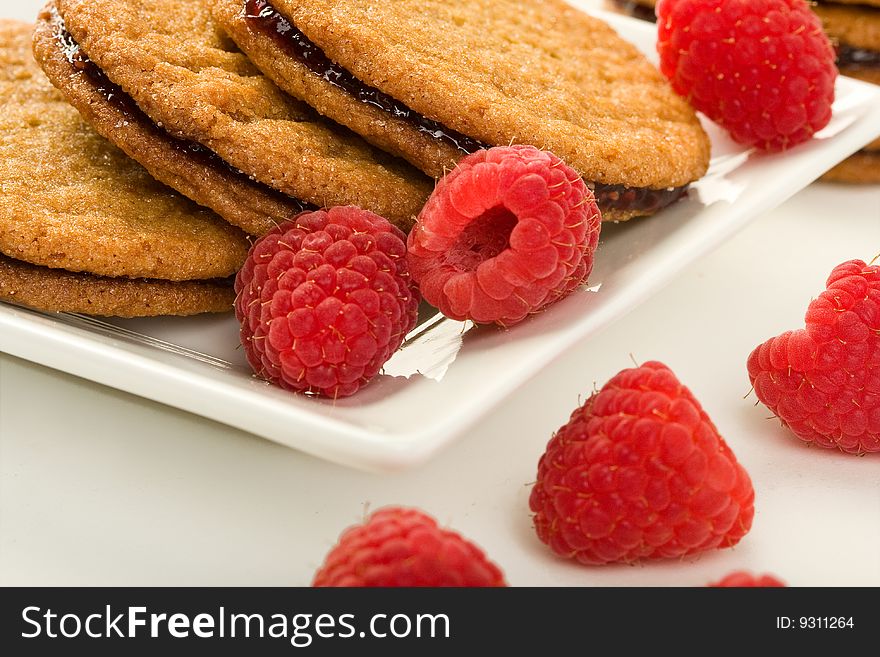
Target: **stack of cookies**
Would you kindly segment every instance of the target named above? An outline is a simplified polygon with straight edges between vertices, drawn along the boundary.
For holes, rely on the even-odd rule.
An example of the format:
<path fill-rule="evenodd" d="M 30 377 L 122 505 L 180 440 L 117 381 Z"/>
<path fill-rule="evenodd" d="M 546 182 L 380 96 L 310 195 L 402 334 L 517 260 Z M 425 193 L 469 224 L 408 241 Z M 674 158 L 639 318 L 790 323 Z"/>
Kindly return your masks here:
<path fill-rule="evenodd" d="M 822 19 L 826 32 L 836 43 L 838 55 L 838 64 L 841 74 L 880 85 L 880 0 L 837 0 L 828 3 L 823 0 L 814 6 L 814 10 Z M 825 180 L 854 183 L 880 183 L 880 140 L 879 138 L 823 176 Z"/>
<path fill-rule="evenodd" d="M 580 173 L 595 192 L 605 219 L 618 221 L 653 214 L 683 196 L 689 184 L 706 173 L 710 144 L 694 113 L 647 60 L 601 21 L 580 13 L 561 0 L 399 0 L 381 3 L 365 0 L 50 0 L 33 26 L 2 22 L 3 89 L 0 224 L 0 298 L 47 310 L 117 315 L 178 314 L 229 309 L 232 294 L 226 279 L 241 266 L 251 237 L 262 235 L 283 219 L 309 208 L 357 204 L 409 230 L 438 179 L 468 153 L 491 146 L 524 143 L 552 150 Z M 213 305 L 203 302 L 209 289 Z"/>
<path fill-rule="evenodd" d="M 0 21 L 0 228 L 0 299 L 42 309 L 119 316 L 180 315 L 228 310 L 234 297 L 228 279 L 243 262 L 249 245 L 243 232 L 156 182 L 139 166 L 96 134 L 49 83 L 30 55 L 32 26 Z"/>

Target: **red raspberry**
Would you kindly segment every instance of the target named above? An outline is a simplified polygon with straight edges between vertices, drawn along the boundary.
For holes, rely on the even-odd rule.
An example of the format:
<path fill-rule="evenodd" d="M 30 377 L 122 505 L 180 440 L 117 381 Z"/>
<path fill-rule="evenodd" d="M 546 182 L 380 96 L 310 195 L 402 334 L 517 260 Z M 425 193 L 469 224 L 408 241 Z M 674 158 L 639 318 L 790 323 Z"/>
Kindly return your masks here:
<path fill-rule="evenodd" d="M 319 394 L 332 398 L 349 396 L 372 379 L 395 351 L 416 322 L 418 295 L 412 288 L 405 257 L 404 234 L 382 217 L 355 207 L 337 207 L 325 211 L 305 212 L 278 226 L 254 244 L 244 266 L 236 278 L 236 314 L 241 324 L 241 339 L 251 366 L 258 375 L 289 390 Z"/>
<path fill-rule="evenodd" d="M 837 266 L 828 278 L 826 290 L 810 303 L 806 315 L 806 329 L 785 332 L 757 347 L 750 356 L 747 364 L 749 377 L 759 400 L 767 406 L 802 440 L 827 448 L 837 448 L 848 453 L 880 452 L 880 266 L 867 266 L 862 260 L 853 260 Z"/>
<path fill-rule="evenodd" d="M 621 371 L 571 415 L 570 421 L 552 437 L 538 465 L 537 481 L 531 493 L 530 504 L 538 537 L 558 554 L 592 566 L 612 562 L 631 562 L 645 558 L 674 558 L 714 548 L 733 547 L 750 529 L 754 512 L 754 491 L 749 477 L 691 392 L 660 362 L 648 362 L 639 367 Z"/>
<path fill-rule="evenodd" d="M 439 527 L 434 519 L 418 510 L 393 507 L 387 507 L 376 512 L 363 524 L 349 528 L 341 536 L 339 542 L 327 556 L 323 565 L 316 574 L 313 585 L 319 587 L 494 587 L 506 586 L 502 573 L 497 566 L 487 559 L 483 551 L 457 533 Z"/>
<path fill-rule="evenodd" d="M 745 571 L 736 571 L 729 574 L 719 581 L 710 583 L 708 587 L 738 587 L 742 588 L 749 587 L 784 587 L 787 585 L 775 576 L 770 574 L 754 575 Z"/>
<path fill-rule="evenodd" d="M 769 150 L 782 150 L 806 140 L 829 123 L 837 73 L 833 47 L 824 32 L 820 21 L 804 0 L 662 0 L 658 6 L 658 47 L 662 72 L 671 80 L 676 91 L 689 100 L 693 106 L 726 128 L 737 142 Z"/>
<path fill-rule="evenodd" d="M 483 149 L 461 160 L 456 168 L 440 181 L 424 208 L 408 240 L 410 269 L 425 299 L 451 319 L 511 325 L 568 294 L 589 277 L 599 236 L 601 217 L 594 196 L 577 173 L 556 156 L 528 145 Z"/>

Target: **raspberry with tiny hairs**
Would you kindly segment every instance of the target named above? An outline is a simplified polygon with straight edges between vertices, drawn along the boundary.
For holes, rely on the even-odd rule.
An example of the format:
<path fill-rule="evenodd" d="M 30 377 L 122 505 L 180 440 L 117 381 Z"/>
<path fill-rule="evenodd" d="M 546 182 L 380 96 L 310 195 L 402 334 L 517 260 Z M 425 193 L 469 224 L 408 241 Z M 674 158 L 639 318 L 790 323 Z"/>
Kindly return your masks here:
<path fill-rule="evenodd" d="M 424 298 L 449 318 L 510 326 L 569 294 L 588 279 L 601 227 L 601 216 L 592 192 L 576 172 L 553 154 L 527 145 L 484 149 L 462 159 L 454 170 L 439 181 L 408 238 L 410 268 Z"/>
<path fill-rule="evenodd" d="M 732 547 L 750 530 L 754 513 L 754 493 L 751 480 L 691 392 L 660 362 L 646 362 L 642 366 L 621 371 L 571 415 L 570 421 L 553 436 L 539 462 L 537 478 L 529 500 L 538 537 L 557 554 L 590 565 L 660 558 L 676 558 L 710 549 Z"/>
<path fill-rule="evenodd" d="M 736 142 L 772 151 L 782 150 L 807 140 L 828 124 L 831 117 L 837 71 L 834 50 L 817 17 L 804 0 L 661 0 L 658 6 L 658 48 L 661 70 L 672 81 L 673 87 L 697 109 L 726 128 Z"/>
<path fill-rule="evenodd" d="M 805 319 L 806 328 L 786 332 L 765 342 L 753 351 L 747 361 L 748 374 L 757 397 L 799 438 L 808 443 L 853 454 L 880 452 L 880 265 L 870 266 L 860 260 L 852 260 L 837 266 L 830 274 L 824 291 L 809 304 Z"/>
<path fill-rule="evenodd" d="M 329 553 L 314 579 L 314 587 L 502 587 L 507 585 L 499 568 L 489 560 L 481 549 L 455 532 L 440 528 L 434 519 L 419 510 L 396 507 L 387 507 L 372 514 L 365 523 L 350 528 L 343 533 L 338 543 Z"/>
<path fill-rule="evenodd" d="M 259 376 L 290 390 L 338 398 L 352 395 L 378 373 L 416 323 L 419 295 L 412 285 L 407 265 L 404 234 L 382 217 L 356 207 L 339 207 L 301 214 L 278 226 L 253 245 L 245 264 L 237 276 L 235 311 L 241 325 L 241 339 L 248 361 Z"/>

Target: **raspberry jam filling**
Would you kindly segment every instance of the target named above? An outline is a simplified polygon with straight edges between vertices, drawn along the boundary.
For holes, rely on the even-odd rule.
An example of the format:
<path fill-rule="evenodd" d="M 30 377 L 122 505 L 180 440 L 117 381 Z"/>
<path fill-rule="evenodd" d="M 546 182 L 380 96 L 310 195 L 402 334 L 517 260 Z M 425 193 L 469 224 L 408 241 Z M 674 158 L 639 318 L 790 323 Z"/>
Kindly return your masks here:
<path fill-rule="evenodd" d="M 341 89 L 366 104 L 374 106 L 410 124 L 426 135 L 452 146 L 466 155 L 488 146 L 423 116 L 386 94 L 361 82 L 349 72 L 331 61 L 322 50 L 297 29 L 270 4 L 264 0 L 246 0 L 245 15 L 250 24 L 273 38 L 291 56 L 327 82 Z"/>
<path fill-rule="evenodd" d="M 613 210 L 623 212 L 634 212 L 652 214 L 670 205 L 684 196 L 687 192 L 689 185 L 678 187 L 659 189 L 628 187 L 624 185 L 614 184 L 594 183 L 587 181 L 587 186 L 591 188 L 595 196 L 597 204 L 602 211 Z"/>
<path fill-rule="evenodd" d="M 652 22 L 656 22 L 656 16 L 654 8 L 634 2 L 633 0 L 614 0 L 614 4 L 627 14 L 639 19 Z"/>
<path fill-rule="evenodd" d="M 844 44 L 840 44 L 837 48 L 837 63 L 840 68 L 859 69 L 872 68 L 876 68 L 880 67 L 880 51 L 854 47 Z"/>
<path fill-rule="evenodd" d="M 374 106 L 408 123 L 433 138 L 451 145 L 466 155 L 490 146 L 450 129 L 418 113 L 381 91 L 366 85 L 345 69 L 331 61 L 321 49 L 311 41 L 266 0 L 245 0 L 245 16 L 252 28 L 270 36 L 288 54 L 324 80 L 346 92 L 361 102 Z M 673 203 L 686 193 L 688 186 L 662 189 L 634 188 L 623 185 L 587 182 L 595 194 L 600 209 L 651 214 Z"/>
<path fill-rule="evenodd" d="M 161 129 L 141 110 L 130 96 L 120 87 L 111 81 L 101 69 L 88 57 L 65 27 L 63 19 L 56 12 L 54 16 L 55 24 L 55 36 L 65 58 L 74 70 L 79 73 L 111 104 L 134 122 L 152 126 L 154 135 L 164 139 L 170 143 L 174 149 L 191 158 L 196 160 L 203 166 L 224 170 L 249 183 L 259 185 L 264 192 L 297 206 L 296 213 L 315 207 L 298 199 L 288 196 L 253 179 L 224 160 L 218 155 L 199 143 L 177 138 Z"/>

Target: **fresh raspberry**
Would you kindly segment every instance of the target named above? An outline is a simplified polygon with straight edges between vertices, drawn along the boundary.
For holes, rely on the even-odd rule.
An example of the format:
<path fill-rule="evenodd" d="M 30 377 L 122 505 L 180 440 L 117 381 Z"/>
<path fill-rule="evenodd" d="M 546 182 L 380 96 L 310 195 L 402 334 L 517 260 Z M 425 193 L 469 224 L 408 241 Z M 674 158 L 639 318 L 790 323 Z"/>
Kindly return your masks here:
<path fill-rule="evenodd" d="M 804 0 L 662 0 L 658 6 L 658 47 L 662 72 L 671 80 L 676 91 L 696 108 L 726 128 L 737 142 L 773 151 L 782 150 L 806 140 L 829 123 L 837 73 L 833 47 L 824 32 L 820 21 Z"/>
<path fill-rule="evenodd" d="M 570 421 L 552 437 L 538 465 L 537 481 L 531 493 L 530 504 L 538 537 L 558 554 L 590 565 L 634 561 L 645 558 L 675 558 L 705 550 L 734 546 L 750 530 L 754 512 L 754 491 L 749 477 L 693 395 L 664 364 L 649 361 L 641 366 L 621 371 L 571 415 Z"/>
<path fill-rule="evenodd" d="M 589 277 L 602 220 L 594 196 L 578 174 L 555 155 L 529 146 L 511 146 L 481 150 L 461 160 L 456 168 L 440 181 L 424 208 L 408 240 L 410 269 L 425 299 L 451 319 L 511 325 L 568 294 Z"/>
<path fill-rule="evenodd" d="M 395 507 L 387 507 L 372 514 L 364 524 L 349 528 L 341 536 L 339 542 L 327 556 L 323 565 L 316 574 L 313 585 L 317 587 L 494 587 L 506 586 L 502 573 L 496 565 L 487 559 L 483 551 L 457 533 L 440 528 L 433 518 L 418 510 Z"/>
<path fill-rule="evenodd" d="M 806 315 L 806 328 L 787 332 L 767 341 L 752 352 L 747 363 L 749 377 L 759 400 L 802 440 L 827 448 L 836 448 L 853 455 L 880 451 L 880 266 L 869 266 L 859 259 L 836 266 L 827 281 L 827 289 L 810 303 Z"/>
<path fill-rule="evenodd" d="M 737 587 L 741 588 L 762 587 L 784 587 L 787 585 L 775 576 L 770 574 L 754 575 L 745 571 L 736 571 L 729 574 L 719 581 L 710 583 L 708 587 Z"/>
<path fill-rule="evenodd" d="M 251 366 L 258 375 L 289 390 L 319 394 L 332 398 L 348 397 L 373 378 L 415 325 L 419 298 L 411 283 L 405 256 L 404 234 L 382 217 L 355 207 L 336 207 L 325 211 L 305 212 L 278 226 L 254 244 L 235 282 L 237 316 L 241 324 L 241 340 Z"/>

